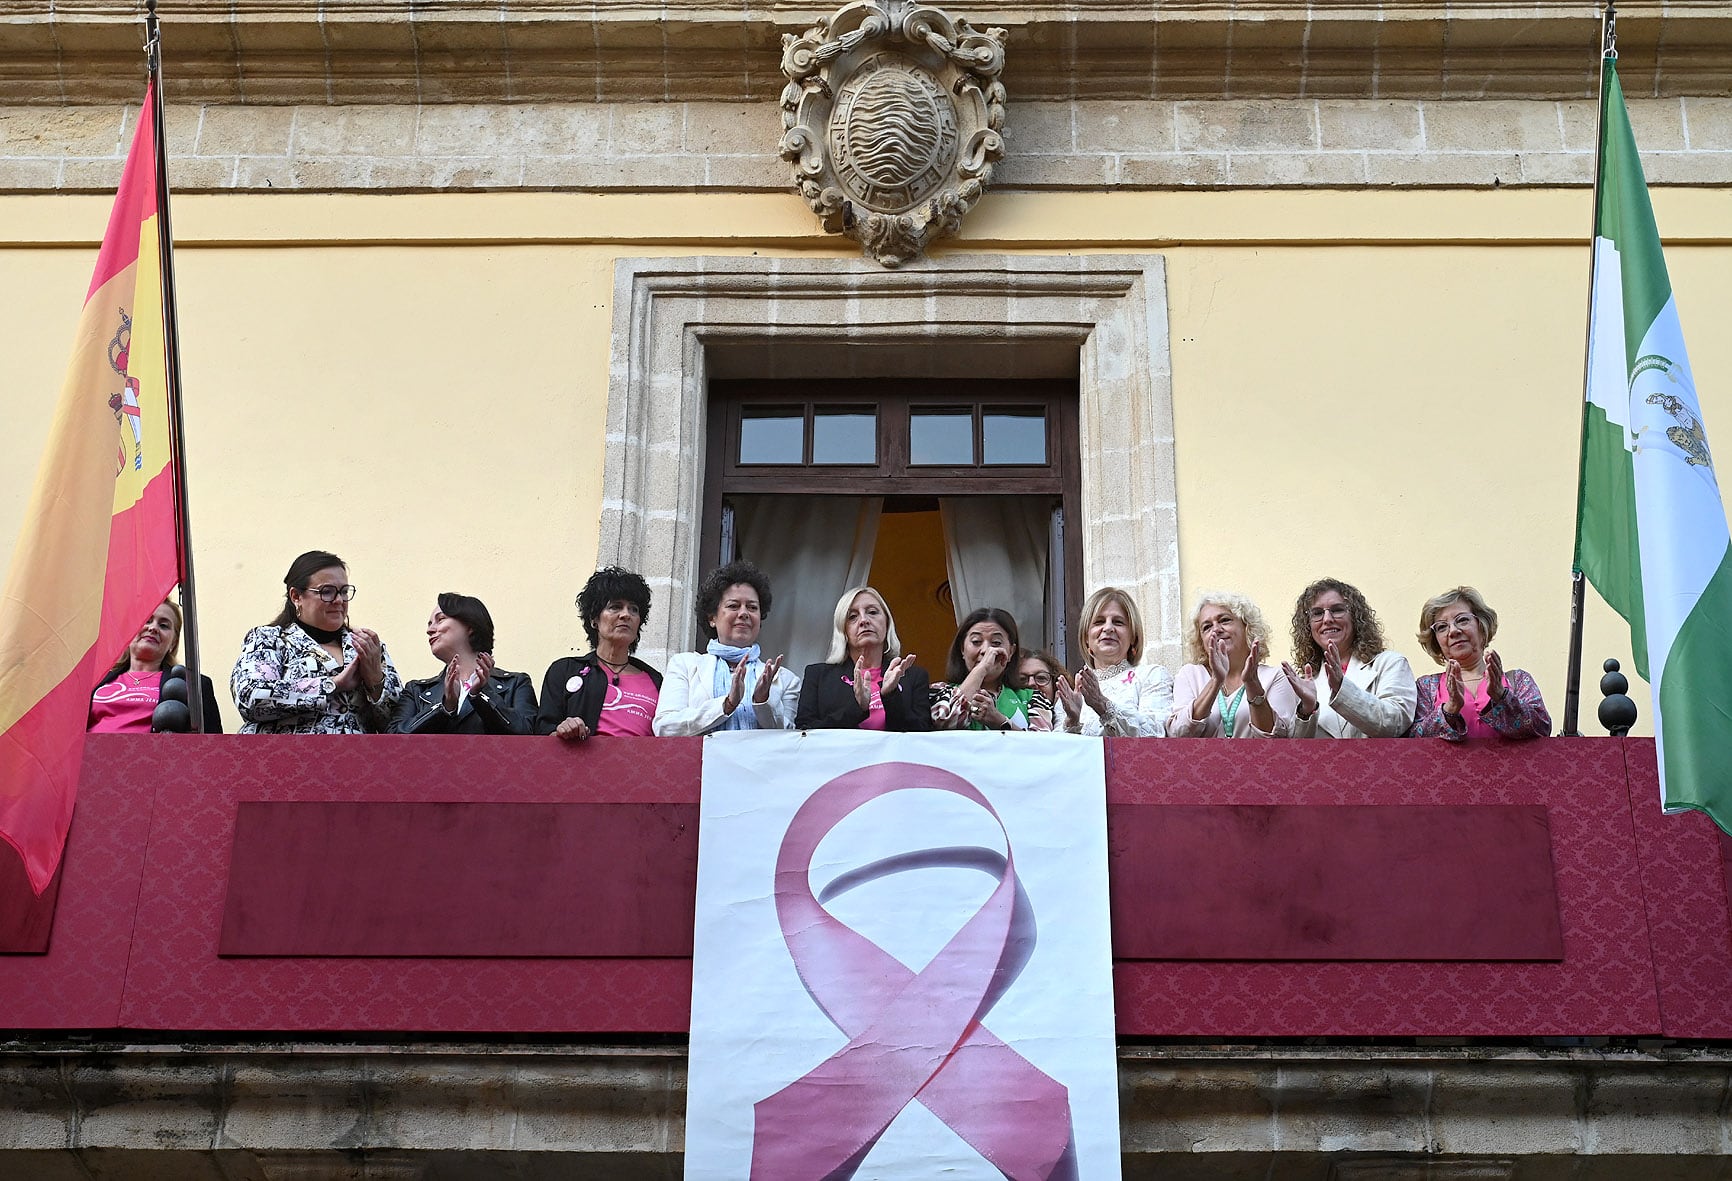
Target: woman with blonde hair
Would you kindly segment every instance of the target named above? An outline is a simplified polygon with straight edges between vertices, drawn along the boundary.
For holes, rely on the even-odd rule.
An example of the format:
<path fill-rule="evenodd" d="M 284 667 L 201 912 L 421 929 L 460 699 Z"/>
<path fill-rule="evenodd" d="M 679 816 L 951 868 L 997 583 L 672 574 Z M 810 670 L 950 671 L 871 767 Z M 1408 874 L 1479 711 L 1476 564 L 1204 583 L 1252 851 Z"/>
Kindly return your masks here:
<path fill-rule="evenodd" d="M 890 609 L 880 593 L 869 585 L 846 589 L 835 605 L 833 640 L 825 662 L 807 666 L 802 678 L 795 729 L 850 728 L 899 732 L 930 730 L 929 676 L 914 664 L 914 654 L 903 654 Z"/>
<path fill-rule="evenodd" d="M 1413 674 L 1407 658 L 1387 648 L 1376 613 L 1356 586 L 1326 577 L 1303 589 L 1296 603 L 1290 630 L 1294 654 L 1302 669 L 1283 662 L 1282 671 L 1299 699 L 1291 736 L 1336 738 L 1401 737 L 1408 731 L 1416 711 L 1417 697 Z"/>
<path fill-rule="evenodd" d="M 1175 681 L 1173 710 L 1166 729 L 1169 737 L 1288 737 L 1299 699 L 1281 671 L 1263 663 L 1269 649 L 1269 626 L 1258 606 L 1247 597 L 1226 591 L 1207 591 L 1198 600 L 1186 642 L 1186 653 L 1191 662 L 1180 670 Z"/>
<path fill-rule="evenodd" d="M 1063 678 L 1058 685 L 1059 714 L 1066 732 L 1093 735 L 1164 737 L 1173 702 L 1173 677 L 1161 666 L 1138 667 L 1143 651 L 1143 631 L 1138 610 L 1128 592 L 1111 586 L 1098 589 L 1087 599 L 1079 621 L 1078 642 L 1085 659 L 1074 679 Z"/>
<path fill-rule="evenodd" d="M 1535 680 L 1522 669 L 1505 670 L 1499 653 L 1486 647 L 1497 633 L 1497 616 L 1475 588 L 1460 585 L 1428 600 L 1422 609 L 1418 640 L 1432 658 L 1444 666 L 1444 672 L 1422 675 L 1417 681 L 1418 713 L 1409 734 L 1458 742 L 1469 738 L 1516 740 L 1550 736 L 1551 720 Z"/>

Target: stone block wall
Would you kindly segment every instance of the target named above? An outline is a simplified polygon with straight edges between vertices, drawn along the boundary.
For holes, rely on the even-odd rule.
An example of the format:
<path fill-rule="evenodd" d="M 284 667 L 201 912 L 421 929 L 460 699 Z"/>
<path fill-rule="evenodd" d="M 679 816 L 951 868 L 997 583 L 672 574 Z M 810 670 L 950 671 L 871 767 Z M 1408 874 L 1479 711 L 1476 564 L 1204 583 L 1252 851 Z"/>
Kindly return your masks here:
<path fill-rule="evenodd" d="M 521 0 L 488 5 L 385 3 L 341 9 L 304 0 L 252 0 L 243 10 L 212 0 L 171 4 L 163 39 L 173 184 L 185 191 L 687 190 L 776 192 L 790 186 L 777 154 L 780 36 L 809 26 L 834 6 L 668 0 L 636 7 Z M 1600 4 L 1442 5 L 1392 2 L 1293 4 L 1203 0 L 1181 6 L 1029 0 L 1005 6 L 946 5 L 955 14 L 1009 30 L 1007 155 L 994 180 L 999 189 L 1370 188 L 1582 185 L 1591 182 Z M 113 188 L 143 83 L 140 12 L 99 0 L 0 0 L 0 192 L 99 192 Z M 1620 66 L 1651 184 L 1732 183 L 1732 21 L 1710 0 L 1629 0 L 1619 17 Z"/>
<path fill-rule="evenodd" d="M 787 167 L 775 154 L 782 123 L 776 105 L 711 102 L 247 106 L 235 104 L 173 105 L 167 111 L 172 181 L 179 191 L 697 190 L 780 191 L 789 188 Z M 1015 101 L 1008 107 L 1006 156 L 995 175 L 996 190 L 1345 187 L 1362 188 L 1586 185 L 1592 180 L 1596 110 L 1593 100 L 1482 100 L 1332 99 L 1176 101 Z M 137 106 L 0 108 L 0 191 L 108 192 L 117 183 Z M 1629 108 L 1650 183 L 1660 185 L 1732 184 L 1732 97 L 1631 99 Z"/>

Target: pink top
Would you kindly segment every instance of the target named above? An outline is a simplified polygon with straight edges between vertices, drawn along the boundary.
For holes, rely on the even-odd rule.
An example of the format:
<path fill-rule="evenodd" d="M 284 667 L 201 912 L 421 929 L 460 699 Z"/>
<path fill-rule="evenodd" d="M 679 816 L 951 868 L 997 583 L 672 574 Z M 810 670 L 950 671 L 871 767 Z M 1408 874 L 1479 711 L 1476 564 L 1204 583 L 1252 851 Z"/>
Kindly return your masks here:
<path fill-rule="evenodd" d="M 97 688 L 92 695 L 88 728 L 89 732 L 120 733 L 150 733 L 151 719 L 158 702 L 162 673 L 158 669 L 140 673 L 123 672 L 114 680 Z"/>
<path fill-rule="evenodd" d="M 1482 720 L 1480 715 L 1490 704 L 1486 681 L 1482 681 L 1477 687 L 1464 685 L 1464 699 L 1461 716 L 1465 724 L 1465 735 L 1469 738 L 1499 738 L 1504 737 Z M 1437 698 L 1440 711 L 1448 698 L 1447 677 L 1438 677 Z"/>
<path fill-rule="evenodd" d="M 882 668 L 870 668 L 869 706 L 866 718 L 858 724 L 857 728 L 882 731 L 886 729 L 886 716 L 880 689 L 883 673 Z M 852 689 L 854 683 L 851 677 L 844 675 L 841 680 Z"/>
<path fill-rule="evenodd" d="M 650 736 L 659 694 L 654 682 L 647 673 L 629 668 L 606 686 L 604 700 L 596 730 L 597 735 L 636 736 Z"/>

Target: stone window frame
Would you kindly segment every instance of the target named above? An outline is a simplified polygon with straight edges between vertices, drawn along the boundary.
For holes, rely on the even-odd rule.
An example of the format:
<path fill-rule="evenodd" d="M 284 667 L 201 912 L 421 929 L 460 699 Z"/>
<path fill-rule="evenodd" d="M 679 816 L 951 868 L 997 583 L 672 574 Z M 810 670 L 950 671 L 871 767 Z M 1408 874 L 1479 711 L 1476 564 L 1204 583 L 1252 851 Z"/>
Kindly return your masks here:
<path fill-rule="evenodd" d="M 1132 593 L 1145 620 L 1145 661 L 1178 667 L 1182 642 L 1171 375 L 1165 260 L 1161 255 L 1026 256 L 973 254 L 940 256 L 892 272 L 861 260 L 709 256 L 616 260 L 598 565 L 618 564 L 644 575 L 657 603 L 638 653 L 657 667 L 690 646 L 702 527 L 709 380 L 719 378 L 1074 376 L 1078 379 L 1081 495 L 1082 537 L 1084 592 L 1111 583 Z"/>

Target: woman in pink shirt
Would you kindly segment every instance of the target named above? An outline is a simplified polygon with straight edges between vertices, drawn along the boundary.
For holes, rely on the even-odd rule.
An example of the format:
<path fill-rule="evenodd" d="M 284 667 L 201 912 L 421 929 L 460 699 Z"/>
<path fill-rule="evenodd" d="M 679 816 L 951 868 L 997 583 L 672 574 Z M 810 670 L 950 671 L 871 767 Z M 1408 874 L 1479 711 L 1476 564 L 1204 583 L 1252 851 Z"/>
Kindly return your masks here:
<path fill-rule="evenodd" d="M 534 727 L 536 733 L 575 743 L 596 734 L 635 737 L 650 735 L 662 683 L 661 672 L 633 656 L 650 610 L 651 593 L 646 581 L 636 572 L 609 566 L 592 574 L 577 598 L 579 614 L 592 651 L 583 657 L 567 657 L 554 661 L 545 674 Z"/>
<path fill-rule="evenodd" d="M 1418 710 L 1410 736 L 1436 736 L 1453 742 L 1474 738 L 1512 740 L 1550 736 L 1551 720 L 1536 683 L 1528 673 L 1519 669 L 1505 670 L 1499 653 L 1486 647 L 1497 632 L 1497 616 L 1476 589 L 1462 585 L 1431 599 L 1423 606 L 1418 640 L 1445 671 L 1417 678 Z"/>
<path fill-rule="evenodd" d="M 88 732 L 152 733 L 154 716 L 164 683 L 175 677 L 175 662 L 182 629 L 182 614 L 177 604 L 165 600 L 147 619 L 122 655 L 93 690 L 87 724 Z M 200 676 L 205 733 L 222 733 L 222 727 L 210 678 Z"/>

